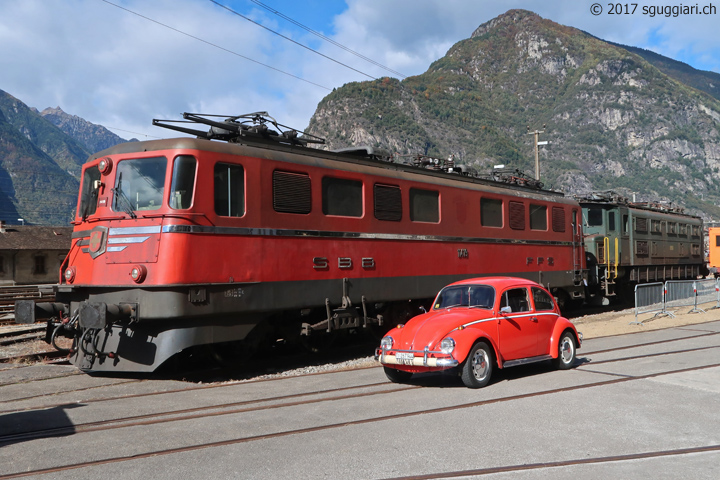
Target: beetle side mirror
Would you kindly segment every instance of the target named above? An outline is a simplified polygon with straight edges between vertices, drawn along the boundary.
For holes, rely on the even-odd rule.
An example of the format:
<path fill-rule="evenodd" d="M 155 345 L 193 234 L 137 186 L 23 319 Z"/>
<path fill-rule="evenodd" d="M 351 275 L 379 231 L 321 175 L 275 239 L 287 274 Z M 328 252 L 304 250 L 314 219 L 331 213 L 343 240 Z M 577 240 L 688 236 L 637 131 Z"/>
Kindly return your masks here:
<path fill-rule="evenodd" d="M 505 306 L 500 309 L 500 313 L 503 314 L 508 314 L 512 313 L 512 308 L 509 306 Z"/>

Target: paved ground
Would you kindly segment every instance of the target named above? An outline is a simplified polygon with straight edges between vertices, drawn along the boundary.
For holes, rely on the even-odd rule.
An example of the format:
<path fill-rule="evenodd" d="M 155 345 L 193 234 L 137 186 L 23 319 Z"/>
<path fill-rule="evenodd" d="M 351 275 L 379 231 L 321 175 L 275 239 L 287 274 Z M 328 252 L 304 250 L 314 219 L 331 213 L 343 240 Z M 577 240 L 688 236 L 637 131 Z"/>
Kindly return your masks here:
<path fill-rule="evenodd" d="M 572 478 L 720 478 L 720 321 L 631 334 L 588 339 L 579 351 L 578 366 L 571 371 L 554 371 L 545 363 L 505 370 L 485 389 L 467 390 L 458 378 L 447 375 L 421 375 L 409 385 L 388 384 L 380 367 L 242 383 L 201 385 L 177 381 L 90 377 L 68 366 L 0 366 L 0 479 L 21 477 L 50 479 L 307 478 L 377 479 L 402 477 L 519 479 Z"/>

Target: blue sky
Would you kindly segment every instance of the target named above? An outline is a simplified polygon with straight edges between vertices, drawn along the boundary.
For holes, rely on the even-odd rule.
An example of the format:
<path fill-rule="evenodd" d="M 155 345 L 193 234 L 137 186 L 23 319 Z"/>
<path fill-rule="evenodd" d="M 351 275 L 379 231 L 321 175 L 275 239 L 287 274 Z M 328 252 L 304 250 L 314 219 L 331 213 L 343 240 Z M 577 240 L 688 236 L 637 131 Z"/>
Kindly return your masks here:
<path fill-rule="evenodd" d="M 249 0 L 0 0 L 0 88 L 39 110 L 59 106 L 68 113 L 111 128 L 123 138 L 170 137 L 171 132 L 150 125 L 153 118 L 177 118 L 185 111 L 231 115 L 266 110 L 283 124 L 304 129 L 320 100 L 333 89 L 349 82 L 396 75 L 324 41 Z M 644 6 L 664 6 L 658 2 L 639 2 L 634 14 L 608 15 L 609 3 L 572 0 L 356 0 L 334 1 L 310 0 L 257 0 L 288 17 L 381 64 L 408 76 L 423 73 L 433 61 L 443 56 L 453 44 L 470 36 L 476 27 L 513 8 L 528 9 L 560 24 L 575 27 L 607 40 L 648 49 L 706 70 L 720 72 L 720 35 L 715 31 L 720 23 L 718 13 L 708 15 L 652 16 L 641 14 Z M 282 38 L 217 5 L 219 3 L 329 57 L 336 63 Z M 241 55 L 293 75 L 287 75 L 245 59 Z M 594 3 L 604 8 L 600 16 L 590 13 Z M 687 6 L 711 5 L 697 2 Z"/>

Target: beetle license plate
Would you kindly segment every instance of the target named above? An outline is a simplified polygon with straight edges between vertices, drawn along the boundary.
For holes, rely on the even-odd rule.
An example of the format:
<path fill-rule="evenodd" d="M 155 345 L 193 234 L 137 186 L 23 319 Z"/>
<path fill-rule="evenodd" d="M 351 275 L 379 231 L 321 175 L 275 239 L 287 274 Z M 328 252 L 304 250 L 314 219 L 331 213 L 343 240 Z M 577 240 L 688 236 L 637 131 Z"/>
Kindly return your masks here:
<path fill-rule="evenodd" d="M 414 354 L 410 352 L 397 352 L 396 355 L 396 360 L 398 364 L 411 365 L 413 364 L 414 356 Z"/>

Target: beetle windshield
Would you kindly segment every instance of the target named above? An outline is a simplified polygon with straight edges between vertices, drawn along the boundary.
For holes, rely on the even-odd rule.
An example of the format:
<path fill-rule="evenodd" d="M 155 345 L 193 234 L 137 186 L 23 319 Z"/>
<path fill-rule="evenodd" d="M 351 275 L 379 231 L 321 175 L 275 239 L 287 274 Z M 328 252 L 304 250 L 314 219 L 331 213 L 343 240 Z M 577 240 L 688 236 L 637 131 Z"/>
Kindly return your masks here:
<path fill-rule="evenodd" d="M 495 296 L 495 291 L 493 287 L 486 285 L 458 285 L 444 288 L 438 295 L 434 307 L 436 309 L 448 308 L 458 306 L 462 306 L 474 308 L 492 309 Z"/>
<path fill-rule="evenodd" d="M 150 158 L 119 161 L 117 169 L 113 210 L 120 211 L 157 210 L 162 206 L 167 160 L 163 157 Z"/>

